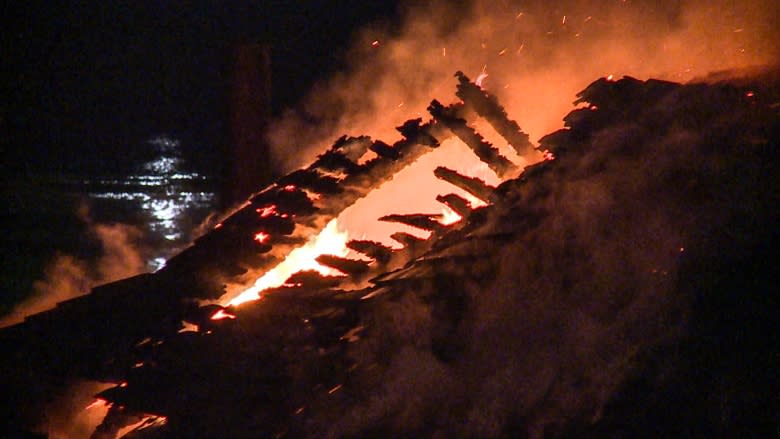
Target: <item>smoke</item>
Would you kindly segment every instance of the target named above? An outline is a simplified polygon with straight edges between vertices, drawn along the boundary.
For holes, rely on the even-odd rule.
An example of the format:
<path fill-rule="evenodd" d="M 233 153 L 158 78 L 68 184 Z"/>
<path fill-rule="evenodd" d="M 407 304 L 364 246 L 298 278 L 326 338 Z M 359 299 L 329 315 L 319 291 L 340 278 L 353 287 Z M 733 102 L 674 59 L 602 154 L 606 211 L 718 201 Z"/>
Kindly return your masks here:
<path fill-rule="evenodd" d="M 65 386 L 55 395 L 50 395 L 50 400 L 43 411 L 40 430 L 44 432 L 50 439 L 87 439 L 91 437 L 95 427 L 103 420 L 109 408 L 103 403 L 91 405 L 95 400 L 94 395 L 113 386 L 112 384 L 84 381 L 75 381 Z"/>
<path fill-rule="evenodd" d="M 392 299 L 378 300 L 360 323 L 368 328 L 363 339 L 351 346 L 351 357 L 361 368 L 349 380 L 359 398 L 316 415 L 308 434 L 329 437 L 359 437 L 381 432 L 387 437 L 556 437 L 600 421 L 632 379 L 638 376 L 645 389 L 639 400 L 653 402 L 644 421 L 627 430 L 647 432 L 644 428 L 670 428 L 670 424 L 654 425 L 653 417 L 670 410 L 679 412 L 660 420 L 698 432 L 723 432 L 759 415 L 740 412 L 741 400 L 771 407 L 775 395 L 739 383 L 763 383 L 750 376 L 768 377 L 774 369 L 727 366 L 736 350 L 760 359 L 771 355 L 771 346 L 759 341 L 771 336 L 763 325 L 775 320 L 759 311 L 777 294 L 763 279 L 772 268 L 758 248 L 773 247 L 777 176 L 767 158 L 776 156 L 777 112 L 768 108 L 779 96 L 762 96 L 767 110 L 761 110 L 740 90 L 723 87 L 682 86 L 670 92 L 647 85 L 631 95 L 631 85 L 622 84 L 594 96 L 599 109 L 573 119 L 578 135 L 548 139 L 544 147 L 563 149 L 549 171 L 505 187 L 504 201 L 491 208 L 450 248 L 435 250 L 394 276 Z M 689 359 L 680 359 L 687 341 L 693 340 Z M 735 322 L 735 314 L 761 323 Z M 721 301 L 737 304 L 725 309 L 711 303 Z M 692 395 L 692 401 L 678 402 L 675 395 Z M 699 377 L 704 366 L 714 381 Z M 732 323 L 718 328 L 719 318 Z M 774 70 L 772 88 L 780 80 Z"/>
<path fill-rule="evenodd" d="M 471 249 L 486 258 L 481 265 L 501 267 L 496 273 L 478 273 L 480 284 L 465 282 L 448 289 L 436 284 L 417 294 L 424 296 L 445 289 L 470 301 L 464 322 L 440 321 L 436 303 L 387 304 L 369 321 L 375 332 L 352 350 L 357 364 L 381 364 L 381 379 L 357 378 L 360 387 L 373 389 L 358 403 L 318 415 L 309 434 L 331 437 L 352 437 L 381 432 L 389 436 L 497 437 L 524 429 L 529 437 L 540 437 L 573 420 L 586 424 L 599 420 L 609 401 L 636 371 L 643 358 L 677 341 L 686 328 L 689 299 L 673 294 L 681 257 L 698 227 L 684 204 L 701 200 L 677 200 L 670 191 L 681 172 L 706 178 L 730 160 L 720 155 L 705 163 L 699 162 L 710 146 L 699 133 L 709 128 L 671 129 L 658 136 L 653 131 L 631 123 L 598 133 L 591 154 L 582 158 L 573 172 L 578 181 L 551 182 L 538 194 L 523 194 L 538 202 L 520 214 L 504 213 L 502 220 L 516 226 L 543 218 L 533 231 L 495 247 Z M 376 23 L 364 29 L 346 55 L 348 69 L 316 85 L 305 102 L 270 125 L 269 139 L 278 168 L 287 170 L 306 163 L 341 134 L 368 135 L 391 142 L 399 137 L 393 128 L 409 118 L 427 117 L 426 107 L 433 98 L 446 100 L 455 87 L 454 72 L 460 70 L 472 78 L 483 72 L 488 74 L 483 84 L 534 139 L 562 127 L 561 116 L 571 111 L 573 97 L 596 78 L 629 76 L 686 82 L 715 72 L 745 69 L 780 62 L 780 9 L 774 0 L 745 2 L 717 1 L 477 1 L 408 3 L 403 10 L 404 19 L 397 30 Z M 677 126 L 674 120 L 655 117 L 662 113 L 685 115 L 677 100 L 659 103 L 647 126 L 659 127 L 658 119 Z M 448 364 L 432 352 L 457 351 L 459 360 Z M 458 278 L 465 266 L 454 263 L 441 276 Z M 722 216 L 718 211 L 697 211 L 699 222 Z M 630 150 L 646 150 L 639 156 L 621 156 Z M 501 224 L 491 224 L 488 231 L 502 230 Z"/>
<path fill-rule="evenodd" d="M 87 239 L 95 239 L 100 243 L 101 255 L 97 260 L 87 260 L 66 254 L 57 254 L 44 270 L 44 278 L 34 282 L 32 294 L 25 300 L 17 305 L 10 314 L 0 319 L 0 328 L 23 321 L 25 317 L 53 308 L 58 303 L 88 293 L 91 288 L 97 285 L 128 277 L 143 272 L 146 266 L 139 244 L 142 233 L 138 228 L 124 224 L 97 224 L 90 218 L 87 206 L 83 204 L 78 211 L 78 216 L 88 225 Z"/>
<path fill-rule="evenodd" d="M 560 117 L 571 109 L 571 97 L 595 78 L 609 75 L 686 81 L 713 71 L 734 69 L 777 62 L 780 51 L 780 9 L 774 0 L 744 2 L 692 0 L 659 2 L 646 0 L 606 1 L 495 1 L 478 0 L 467 2 L 406 2 L 401 26 L 394 30 L 381 23 L 370 24 L 358 34 L 353 46 L 345 55 L 349 68 L 317 84 L 300 108 L 289 111 L 271 125 L 269 139 L 277 169 L 288 170 L 305 164 L 341 134 L 368 135 L 391 142 L 400 136 L 392 129 L 411 117 L 427 117 L 426 107 L 432 99 L 450 96 L 454 87 L 453 72 L 461 70 L 474 79 L 483 71 L 488 74 L 483 86 L 505 103 L 508 111 L 534 139 L 561 126 Z"/>

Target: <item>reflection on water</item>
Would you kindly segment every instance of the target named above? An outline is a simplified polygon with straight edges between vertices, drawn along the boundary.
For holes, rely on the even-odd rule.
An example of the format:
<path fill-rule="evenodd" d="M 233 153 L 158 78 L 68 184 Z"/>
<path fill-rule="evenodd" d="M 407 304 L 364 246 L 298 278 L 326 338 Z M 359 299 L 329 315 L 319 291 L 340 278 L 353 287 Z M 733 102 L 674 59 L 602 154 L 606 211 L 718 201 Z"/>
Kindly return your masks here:
<path fill-rule="evenodd" d="M 187 168 L 187 164 L 180 151 L 180 141 L 166 136 L 159 136 L 151 139 L 146 143 L 154 149 L 153 158 L 135 167 L 134 172 L 128 175 L 95 178 L 82 182 L 89 188 L 88 197 L 103 210 L 113 208 L 115 212 L 126 212 L 130 216 L 140 214 L 143 225 L 150 234 L 150 239 L 154 252 L 149 261 L 151 269 L 160 269 L 164 263 L 165 258 L 191 238 L 190 233 L 205 217 L 215 204 L 216 196 L 207 177 Z"/>

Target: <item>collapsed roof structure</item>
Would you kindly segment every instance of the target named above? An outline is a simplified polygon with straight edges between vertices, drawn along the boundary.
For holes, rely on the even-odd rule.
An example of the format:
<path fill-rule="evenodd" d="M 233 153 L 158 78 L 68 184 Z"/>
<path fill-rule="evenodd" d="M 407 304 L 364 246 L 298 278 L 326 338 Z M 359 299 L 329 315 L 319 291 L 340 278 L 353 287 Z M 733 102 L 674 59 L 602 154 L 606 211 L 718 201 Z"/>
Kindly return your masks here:
<path fill-rule="evenodd" d="M 259 193 L 156 272 L 105 285 L 0 331 L 5 405 L 18 407 L 7 422 L 27 430 L 46 393 L 75 378 L 118 383 L 97 395 L 111 407 L 92 437 L 115 437 L 121 428 L 136 424 L 125 437 L 381 437 L 454 435 L 460 437 L 559 437 L 703 434 L 724 435 L 746 431 L 745 423 L 772 416 L 772 396 L 758 384 L 770 379 L 777 339 L 769 307 L 777 298 L 777 285 L 768 279 L 777 255 L 777 152 L 780 126 L 776 77 L 750 84 L 685 85 L 655 80 L 598 80 L 578 95 L 581 106 L 565 117 L 565 128 L 542 138 L 538 150 L 492 96 L 458 72 L 457 104 L 430 103 L 431 121 L 411 120 L 397 128 L 404 138 L 392 145 L 364 137 L 341 137 L 311 165 L 287 175 Z M 336 278 L 301 271 L 256 301 L 237 308 L 203 303 L 224 297 L 226 283 L 247 283 L 250 277 L 272 268 L 347 208 L 452 135 L 459 138 L 505 182 L 497 187 L 441 167 L 434 174 L 488 204 L 480 209 L 454 193 L 437 198 L 464 219 L 445 225 L 435 214 L 389 215 L 382 218 L 432 232 L 427 240 L 400 232 L 392 237 L 404 245 L 400 251 L 366 239 L 347 243 L 366 260 L 323 255 L 317 261 L 345 274 Z M 469 125 L 476 116 L 484 119 L 522 156 L 545 154 L 547 159 L 521 170 Z M 725 348 L 751 359 L 750 373 L 717 354 Z M 359 163 L 369 149 L 377 157 Z"/>

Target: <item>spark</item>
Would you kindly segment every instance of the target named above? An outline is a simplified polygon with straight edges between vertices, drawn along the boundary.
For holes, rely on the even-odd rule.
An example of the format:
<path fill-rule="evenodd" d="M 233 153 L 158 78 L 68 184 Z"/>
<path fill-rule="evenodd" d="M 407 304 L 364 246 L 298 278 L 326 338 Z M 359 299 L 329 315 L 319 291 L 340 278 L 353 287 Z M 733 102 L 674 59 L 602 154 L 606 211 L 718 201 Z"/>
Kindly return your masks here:
<path fill-rule="evenodd" d="M 380 41 L 378 40 L 374 40 L 371 44 L 371 46 L 375 48 L 380 46 Z"/>
<path fill-rule="evenodd" d="M 258 233 L 254 235 L 254 240 L 262 244 L 266 243 L 269 240 L 270 236 L 268 233 L 264 232 L 258 232 Z"/>

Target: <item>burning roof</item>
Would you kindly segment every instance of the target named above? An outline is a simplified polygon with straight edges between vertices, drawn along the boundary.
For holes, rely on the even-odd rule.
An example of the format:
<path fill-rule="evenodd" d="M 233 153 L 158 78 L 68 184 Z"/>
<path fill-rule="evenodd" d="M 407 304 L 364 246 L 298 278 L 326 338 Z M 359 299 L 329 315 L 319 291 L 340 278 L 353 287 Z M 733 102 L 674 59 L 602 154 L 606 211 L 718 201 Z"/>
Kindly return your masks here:
<path fill-rule="evenodd" d="M 398 128 L 404 138 L 392 145 L 362 137 L 341 137 L 309 167 L 294 172 L 260 192 L 159 271 L 107 285 L 2 331 L 4 384 L 19 391 L 37 380 L 40 393 L 71 377 L 122 383 L 97 395 L 112 405 L 99 430 L 108 437 L 147 416 L 127 437 L 504 437 L 652 436 L 725 435 L 771 427 L 774 395 L 760 385 L 771 378 L 777 341 L 770 305 L 777 300 L 777 285 L 769 276 L 777 259 L 777 219 L 778 77 L 761 84 L 682 84 L 629 78 L 595 81 L 578 96 L 581 106 L 565 117 L 566 127 L 543 138 L 537 150 L 494 98 L 458 72 L 460 104 L 430 106 L 432 121 L 412 120 Z M 428 239 L 400 231 L 392 237 L 404 246 L 400 250 L 372 240 L 349 240 L 344 245 L 365 256 L 314 254 L 318 262 L 335 270 L 335 277 L 304 270 L 263 291 L 261 300 L 244 302 L 225 297 L 224 283 L 242 283 L 270 270 L 329 225 L 345 209 L 454 134 L 504 180 L 498 187 L 442 167 L 435 174 L 486 203 L 482 208 L 453 193 L 438 197 L 461 220 L 450 223 L 437 214 L 396 214 L 381 218 L 430 232 Z M 521 171 L 468 124 L 475 117 L 483 117 L 519 154 L 548 158 Z M 23 394 L 7 398 L 26 414 L 37 408 Z M 221 300 L 234 306 L 198 305 L 197 300 Z M 377 157 L 359 163 L 368 149 Z M 742 367 L 735 358 L 748 358 L 752 365 Z"/>

